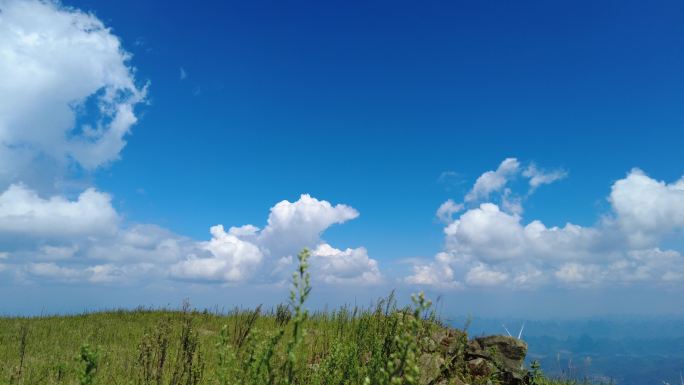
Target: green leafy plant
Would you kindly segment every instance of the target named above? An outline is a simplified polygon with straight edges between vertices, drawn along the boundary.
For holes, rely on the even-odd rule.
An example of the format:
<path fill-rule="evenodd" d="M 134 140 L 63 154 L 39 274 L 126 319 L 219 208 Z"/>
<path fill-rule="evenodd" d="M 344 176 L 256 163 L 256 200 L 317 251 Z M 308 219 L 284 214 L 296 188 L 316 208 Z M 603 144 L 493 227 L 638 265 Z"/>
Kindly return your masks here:
<path fill-rule="evenodd" d="M 379 374 L 374 380 L 367 376 L 364 384 L 373 385 L 417 385 L 420 374 L 420 369 L 418 365 L 418 342 L 422 328 L 421 315 L 429 310 L 431 302 L 425 298 L 424 292 L 422 292 L 412 297 L 414 308 L 412 314 L 406 311 L 400 314 L 398 322 L 400 333 L 394 337 L 393 346 L 390 350 L 391 352 L 384 366 L 380 369 Z"/>
<path fill-rule="evenodd" d="M 95 376 L 98 366 L 98 362 L 99 356 L 97 350 L 93 350 L 86 344 L 81 347 L 79 357 L 84 366 L 79 381 L 80 385 L 93 385 Z"/>
<path fill-rule="evenodd" d="M 284 384 L 289 385 L 294 383 L 296 366 L 297 362 L 296 351 L 297 347 L 301 344 L 302 338 L 305 333 L 304 327 L 304 323 L 308 316 L 308 311 L 303 307 L 311 291 L 310 277 L 308 261 L 310 254 L 309 249 L 304 249 L 298 255 L 299 266 L 297 271 L 293 275 L 293 287 L 290 293 L 290 302 L 294 310 L 292 333 L 291 337 L 287 345 L 286 354 L 286 358 L 284 369 Z"/>

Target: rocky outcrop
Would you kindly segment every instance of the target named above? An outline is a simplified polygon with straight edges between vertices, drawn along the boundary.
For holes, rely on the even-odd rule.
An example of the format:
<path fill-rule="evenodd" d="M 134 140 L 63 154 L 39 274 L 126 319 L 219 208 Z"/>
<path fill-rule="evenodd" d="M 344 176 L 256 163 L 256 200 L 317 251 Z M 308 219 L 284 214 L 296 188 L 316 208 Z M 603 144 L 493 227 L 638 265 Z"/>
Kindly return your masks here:
<path fill-rule="evenodd" d="M 508 336 L 489 336 L 477 338 L 469 341 L 466 356 L 469 367 L 473 367 L 477 373 L 478 368 L 485 366 L 490 368 L 490 374 L 493 373 L 501 380 L 503 384 L 518 385 L 523 384 L 528 372 L 524 367 L 524 361 L 527 351 L 527 345 L 524 341 Z"/>
<path fill-rule="evenodd" d="M 465 332 L 449 328 L 440 328 L 422 341 L 422 353 L 419 359 L 421 374 L 420 384 L 425 385 L 464 385 L 474 383 L 487 383 L 487 379 L 494 383 L 505 385 L 522 385 L 526 383 L 527 371 L 524 367 L 524 361 L 527 351 L 527 344 L 523 341 L 509 336 L 494 336 L 480 337 L 469 340 Z"/>

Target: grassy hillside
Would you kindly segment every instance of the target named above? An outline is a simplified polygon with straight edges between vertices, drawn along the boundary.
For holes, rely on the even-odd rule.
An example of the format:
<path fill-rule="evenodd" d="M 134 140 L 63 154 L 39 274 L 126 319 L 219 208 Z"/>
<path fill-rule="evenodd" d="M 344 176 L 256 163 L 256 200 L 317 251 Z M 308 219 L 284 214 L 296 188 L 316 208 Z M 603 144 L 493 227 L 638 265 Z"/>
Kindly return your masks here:
<path fill-rule="evenodd" d="M 446 330 L 429 310 L 429 302 L 421 296 L 415 296 L 413 308 L 398 309 L 391 295 L 371 309 L 342 308 L 332 312 L 308 314 L 303 308 L 310 289 L 306 265 L 306 253 L 302 253 L 300 270 L 295 275 L 289 305 L 270 310 L 236 310 L 224 315 L 193 311 L 188 305 L 181 311 L 147 310 L 104 312 L 80 315 L 26 318 L 0 318 L 0 383 L 21 384 L 235 384 L 406 384 L 428 383 L 426 374 L 437 369 L 430 357 L 437 357 L 449 371 L 449 377 L 440 379 L 441 384 L 482 384 L 499 382 L 495 373 L 474 374 L 463 358 L 467 342 L 466 333 L 451 331 L 453 343 L 448 362 L 436 356 L 439 350 L 430 346 L 431 335 Z M 529 381 L 536 384 L 557 384 L 538 376 Z"/>

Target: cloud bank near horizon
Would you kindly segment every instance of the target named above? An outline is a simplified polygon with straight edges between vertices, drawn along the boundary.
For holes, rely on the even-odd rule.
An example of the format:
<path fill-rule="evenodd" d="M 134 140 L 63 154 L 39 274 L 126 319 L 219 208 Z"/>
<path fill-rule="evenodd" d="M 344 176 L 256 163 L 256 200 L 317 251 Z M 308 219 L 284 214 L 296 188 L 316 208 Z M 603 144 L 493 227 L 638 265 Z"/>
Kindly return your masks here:
<path fill-rule="evenodd" d="M 684 177 L 672 183 L 654 180 L 639 169 L 633 169 L 623 178 L 613 183 L 608 200 L 612 210 L 601 217 L 595 225 L 586 227 L 568 223 L 561 227 L 548 227 L 539 220 L 524 221 L 522 204 L 539 186 L 557 181 L 568 174 L 562 170 L 540 171 L 534 163 L 523 169 L 516 158 L 507 158 L 494 170 L 483 173 L 460 204 L 448 199 L 435 213 L 444 223 L 444 250 L 434 257 L 434 261 L 413 264 L 413 274 L 405 278 L 406 283 L 444 287 L 482 287 L 503 286 L 511 288 L 532 288 L 549 285 L 563 287 L 590 287 L 644 283 L 654 285 L 681 284 L 684 279 L 684 258 L 679 251 L 662 247 L 663 242 L 684 229 Z M 527 181 L 529 189 L 524 196 L 516 195 L 508 186 L 512 180 L 521 177 Z M 453 215 L 460 212 L 460 216 L 454 219 Z"/>

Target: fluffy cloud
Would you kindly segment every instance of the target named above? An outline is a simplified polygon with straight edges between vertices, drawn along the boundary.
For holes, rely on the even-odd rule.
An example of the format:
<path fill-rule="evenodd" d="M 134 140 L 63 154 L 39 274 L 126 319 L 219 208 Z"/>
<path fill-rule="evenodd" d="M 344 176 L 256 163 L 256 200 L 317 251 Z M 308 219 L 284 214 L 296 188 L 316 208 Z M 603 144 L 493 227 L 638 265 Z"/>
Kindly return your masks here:
<path fill-rule="evenodd" d="M 91 232 L 86 236 L 65 232 L 47 237 L 29 239 L 17 242 L 16 237 L 3 242 L 2 248 L 7 270 L 12 271 L 21 280 L 51 280 L 59 282 L 123 283 L 158 280 L 166 277 L 170 265 L 188 256 L 204 252 L 200 247 L 200 243 L 153 225 L 133 225 L 129 227 L 114 227 L 111 232 Z M 24 237 L 35 234 L 27 233 Z M 0 236 L 7 235 L 0 232 Z"/>
<path fill-rule="evenodd" d="M 221 225 L 210 227 L 210 241 L 195 241 L 154 225 L 135 224 L 127 227 L 121 225 L 118 214 L 111 206 L 107 195 L 89 190 L 74 200 L 57 197 L 46 199 L 38 197 L 36 193 L 19 186 L 13 186 L 0 199 L 0 237 L 4 239 L 0 257 L 3 261 L 3 270 L 13 270 L 20 279 L 52 280 L 58 282 L 125 283 L 146 280 L 162 280 L 168 278 L 201 282 L 241 282 L 256 281 L 268 283 L 285 279 L 284 273 L 292 268 L 292 256 L 304 247 L 313 248 L 311 264 L 315 279 L 328 283 L 343 284 L 374 284 L 382 281 L 377 261 L 369 257 L 365 248 L 335 249 L 320 238 L 322 231 L 335 224 L 344 222 L 358 216 L 358 212 L 347 205 L 336 205 L 304 195 L 294 202 L 282 201 L 271 209 L 267 225 L 263 230 L 251 225 L 232 227 L 227 230 Z M 17 242 L 18 235 L 25 238 Z"/>
<path fill-rule="evenodd" d="M 518 174 L 520 169 L 520 164 L 518 160 L 514 158 L 508 158 L 501 162 L 501 163 L 496 170 L 483 173 L 476 181 L 472 188 L 465 197 L 465 202 L 470 202 L 482 199 L 488 199 L 491 193 L 501 191 L 511 178 Z"/>
<path fill-rule="evenodd" d="M 469 210 L 445 228 L 446 246 L 449 251 L 454 254 L 476 257 L 487 263 L 495 263 L 529 257 L 557 259 L 580 259 L 589 257 L 601 249 L 604 234 L 592 228 L 586 228 L 568 223 L 563 227 L 546 227 L 542 222 L 535 220 L 526 225 L 521 224 L 522 219 L 519 215 L 502 212 L 497 205 L 490 203 L 483 203 L 477 208 Z"/>
<path fill-rule="evenodd" d="M 241 235 L 248 235 L 241 229 L 231 228 L 227 233 L 221 224 L 210 228 L 212 239 L 201 246 L 210 253 L 212 257 L 204 258 L 198 258 L 194 255 L 187 259 L 172 266 L 171 271 L 172 275 L 181 278 L 232 282 L 243 281 L 261 262 L 263 258 L 263 253 L 257 245 L 240 239 Z"/>
<path fill-rule="evenodd" d="M 452 199 L 449 199 L 443 203 L 437 210 L 436 214 L 439 220 L 445 223 L 450 223 L 453 219 L 453 215 L 463 210 L 464 204 L 454 202 Z"/>
<path fill-rule="evenodd" d="M 57 2 L 32 0 L 26 1 L 0 0 L 0 71 L 4 80 L 0 83 L 0 189 L 11 183 L 23 182 L 41 187 L 75 164 L 89 171 L 118 158 L 120 152 L 125 145 L 125 137 L 137 120 L 134 111 L 134 106 L 144 100 L 146 90 L 137 86 L 134 77 L 134 70 L 127 64 L 131 56 L 122 49 L 119 39 L 93 15 L 60 6 Z"/>
<path fill-rule="evenodd" d="M 266 227 L 262 230 L 252 225 L 233 227 L 226 233 L 221 225 L 212 227 L 212 240 L 202 245 L 202 249 L 208 251 L 208 255 L 204 257 L 193 255 L 171 267 L 172 276 L 186 279 L 237 282 L 248 280 L 260 272 L 258 279 L 277 278 L 284 268 L 292 263 L 292 256 L 304 247 L 313 248 L 311 265 L 314 272 L 314 277 L 328 283 L 379 283 L 381 279 L 377 261 L 369 258 L 365 248 L 339 250 L 322 241 L 320 237 L 326 229 L 335 224 L 340 224 L 355 218 L 359 215 L 354 208 L 340 204 L 334 206 L 328 202 L 303 194 L 296 202 L 282 201 L 271 208 Z"/>
<path fill-rule="evenodd" d="M 435 255 L 435 261 L 431 263 L 419 263 L 413 265 L 413 274 L 404 279 L 405 283 L 421 285 L 442 286 L 459 285 L 454 279 L 454 271 L 450 264 L 451 260 L 451 256 L 446 253 L 442 252 Z"/>
<path fill-rule="evenodd" d="M 553 283 L 564 286 L 595 286 L 605 284 L 627 284 L 637 282 L 647 282 L 653 284 L 684 282 L 684 257 L 677 251 L 660 249 L 660 243 L 669 235 L 684 229 L 684 178 L 670 184 L 652 179 L 636 168 L 624 178 L 614 182 L 609 199 L 612 210 L 595 225 L 586 227 L 568 223 L 561 227 L 548 227 L 537 219 L 524 223 L 521 211 L 505 209 L 492 202 L 486 202 L 467 210 L 445 226 L 445 250 L 436 257 L 434 261 L 415 265 L 411 276 L 406 278 L 405 282 L 430 285 L 465 284 L 471 286 L 485 286 L 504 285 L 514 287 L 530 287 Z M 560 178 L 560 174 L 542 172 L 531 166 L 522 174 L 529 179 L 531 191 L 538 186 Z M 503 185 L 496 184 L 498 190 L 505 206 L 507 192 Z M 453 201 L 446 201 L 447 208 L 456 205 Z M 492 176 L 491 171 L 479 178 L 477 184 L 486 175 Z"/>
<path fill-rule="evenodd" d="M 25 0 L 0 0 L 0 99 L 0 229 L 1 251 L 6 257 L 6 268 L 21 276 L 52 276 L 61 281 L 83 279 L 103 281 L 116 275 L 117 268 L 99 262 L 108 259 L 119 259 L 137 247 L 128 244 L 126 237 L 136 231 L 122 227 L 121 217 L 112 206 L 110 195 L 89 187 L 74 196 L 61 191 L 64 186 L 79 185 L 73 181 L 74 172 L 82 174 L 117 159 L 125 143 L 125 137 L 137 120 L 133 108 L 145 99 L 145 88 L 136 84 L 133 68 L 128 65 L 130 55 L 122 49 L 119 39 L 96 17 L 51 1 Z M 65 262 L 68 266 L 58 266 L 56 261 Z"/>
<path fill-rule="evenodd" d="M 445 228 L 447 249 L 467 254 L 475 253 L 485 255 L 492 261 L 510 259 L 520 254 L 523 242 L 524 233 L 519 223 L 519 216 L 511 215 L 500 211 L 498 206 L 490 203 L 483 203 L 480 208 L 468 210 L 459 219 L 454 221 Z"/>
<path fill-rule="evenodd" d="M 41 197 L 35 192 L 22 185 L 11 185 L 7 190 L 0 194 L 0 239 L 5 238 L 53 239 L 57 238 L 96 235 L 106 233 L 112 234 L 116 231 L 119 220 L 119 216 L 111 205 L 111 199 L 108 195 L 91 188 L 80 194 L 76 200 L 71 201 L 61 196 L 53 196 L 46 199 Z"/>
<path fill-rule="evenodd" d="M 650 178 L 642 171 L 634 168 L 627 177 L 616 182 L 612 187 L 609 201 L 614 211 L 617 223 L 628 238 L 632 245 L 639 247 L 653 246 L 664 236 L 675 230 L 684 229 L 684 176 L 675 182 L 670 184 Z"/>
<path fill-rule="evenodd" d="M 499 164 L 498 169 L 485 172 L 478 177 L 470 191 L 465 195 L 463 204 L 445 202 L 438 211 L 437 216 L 441 219 L 446 214 L 454 214 L 453 208 L 461 208 L 466 204 L 471 205 L 480 202 L 489 202 L 493 195 L 498 194 L 501 206 L 505 211 L 518 214 L 522 214 L 522 203 L 524 198 L 530 196 L 539 186 L 553 183 L 566 177 L 568 173 L 563 169 L 543 170 L 539 168 L 532 162 L 524 169 L 519 160 L 515 158 L 507 158 Z M 529 190 L 523 195 L 514 194 L 512 189 L 507 186 L 518 177 L 526 179 L 529 185 Z"/>
<path fill-rule="evenodd" d="M 351 207 L 341 204 L 333 206 L 328 202 L 315 199 L 307 194 L 303 194 L 295 203 L 284 200 L 278 203 L 271 209 L 266 226 L 259 234 L 258 240 L 272 255 L 279 256 L 294 254 L 303 247 L 312 247 L 316 245 L 322 232 L 334 224 L 340 224 L 358 217 L 359 213 Z"/>
<path fill-rule="evenodd" d="M 345 250 L 341 250 L 334 248 L 326 243 L 318 245 L 314 251 L 313 249 L 311 262 L 314 269 L 313 274 L 325 282 L 330 283 L 342 283 L 373 284 L 381 282 L 382 280 L 377 261 L 369 257 L 366 249 L 362 247 L 353 249 L 349 248 Z"/>

